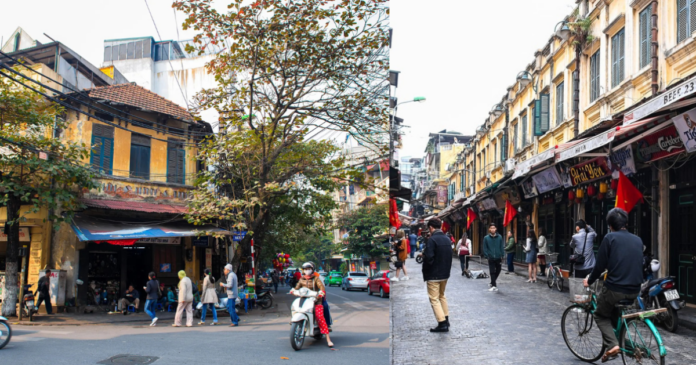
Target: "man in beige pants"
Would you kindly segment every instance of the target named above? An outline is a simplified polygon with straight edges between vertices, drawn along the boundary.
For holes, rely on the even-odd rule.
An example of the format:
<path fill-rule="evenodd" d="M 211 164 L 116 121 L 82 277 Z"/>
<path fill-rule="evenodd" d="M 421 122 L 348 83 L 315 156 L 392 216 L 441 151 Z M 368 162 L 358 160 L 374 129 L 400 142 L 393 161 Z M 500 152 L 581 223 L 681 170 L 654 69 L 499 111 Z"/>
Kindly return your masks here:
<path fill-rule="evenodd" d="M 171 326 L 180 328 L 184 310 L 186 311 L 187 327 L 193 327 L 193 315 L 192 304 L 193 300 L 192 283 L 190 279 L 186 275 L 184 270 L 177 272 L 180 279 L 179 285 L 178 304 L 175 319 L 175 323 Z"/>
<path fill-rule="evenodd" d="M 429 299 L 435 316 L 438 323 L 438 327 L 430 329 L 431 332 L 448 332 L 449 328 L 449 314 L 447 300 L 445 294 L 446 285 L 450 275 L 452 262 L 451 240 L 445 235 L 441 229 L 442 222 L 438 218 L 434 218 L 428 221 L 428 227 L 432 235 L 427 242 L 423 253 L 424 257 L 422 269 L 424 281 L 426 280 Z"/>

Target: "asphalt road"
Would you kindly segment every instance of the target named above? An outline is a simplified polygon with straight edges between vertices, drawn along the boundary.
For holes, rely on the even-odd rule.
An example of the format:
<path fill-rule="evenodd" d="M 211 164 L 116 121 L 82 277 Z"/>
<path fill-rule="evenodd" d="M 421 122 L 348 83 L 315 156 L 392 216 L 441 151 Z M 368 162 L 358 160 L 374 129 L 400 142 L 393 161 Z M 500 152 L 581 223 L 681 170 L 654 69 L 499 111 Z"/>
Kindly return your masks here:
<path fill-rule="evenodd" d="M 327 288 L 334 323 L 331 337 L 335 345 L 335 350 L 328 349 L 325 338 L 318 342 L 308 337 L 302 350 L 297 352 L 292 349 L 289 338 L 289 308 L 292 298 L 286 294 L 288 288 L 281 287 L 276 298 L 279 312 L 263 316 L 253 314 L 239 316 L 242 320 L 240 327 L 228 328 L 229 317 L 219 319 L 223 325 L 173 328 L 170 321 L 161 323 L 156 327 L 128 324 L 118 325 L 56 326 L 35 327 L 15 325 L 12 341 L 0 353 L 0 364 L 50 363 L 55 364 L 97 364 L 114 356 L 127 354 L 158 357 L 154 364 L 230 364 L 301 364 L 316 363 L 376 365 L 389 363 L 389 299 L 384 299 L 359 291 L 343 291 L 337 287 Z"/>

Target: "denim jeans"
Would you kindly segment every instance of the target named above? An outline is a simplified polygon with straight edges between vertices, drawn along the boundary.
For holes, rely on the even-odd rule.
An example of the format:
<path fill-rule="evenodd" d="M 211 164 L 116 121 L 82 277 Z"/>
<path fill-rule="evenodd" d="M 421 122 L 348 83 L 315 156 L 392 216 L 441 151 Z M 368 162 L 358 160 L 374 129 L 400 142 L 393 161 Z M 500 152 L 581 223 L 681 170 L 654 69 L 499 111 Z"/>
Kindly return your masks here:
<path fill-rule="evenodd" d="M 236 325 L 240 324 L 239 323 L 239 318 L 235 310 L 235 303 L 236 299 L 234 298 L 228 298 L 227 307 L 229 313 L 231 317 L 231 322 Z"/>
<path fill-rule="evenodd" d="M 410 247 L 411 251 L 410 254 L 410 258 L 414 258 L 415 253 L 416 249 L 416 245 L 411 245 Z"/>
<path fill-rule="evenodd" d="M 514 272 L 514 259 L 515 253 L 513 252 L 511 253 L 507 253 L 507 261 L 508 271 L 510 272 Z"/>
<path fill-rule="evenodd" d="M 466 270 L 468 270 L 468 255 L 459 255 L 460 264 L 462 272 L 463 272 Z"/>
<path fill-rule="evenodd" d="M 213 303 L 209 303 L 207 304 L 203 304 L 202 307 L 201 322 L 205 322 L 207 308 L 210 307 L 212 311 L 213 315 L 213 322 L 216 323 L 218 322 L 217 313 L 215 307 Z"/>
<path fill-rule="evenodd" d="M 150 318 L 154 320 L 156 316 L 155 312 L 156 308 L 157 300 L 146 300 L 145 306 L 144 309 L 146 313 L 150 316 Z"/>

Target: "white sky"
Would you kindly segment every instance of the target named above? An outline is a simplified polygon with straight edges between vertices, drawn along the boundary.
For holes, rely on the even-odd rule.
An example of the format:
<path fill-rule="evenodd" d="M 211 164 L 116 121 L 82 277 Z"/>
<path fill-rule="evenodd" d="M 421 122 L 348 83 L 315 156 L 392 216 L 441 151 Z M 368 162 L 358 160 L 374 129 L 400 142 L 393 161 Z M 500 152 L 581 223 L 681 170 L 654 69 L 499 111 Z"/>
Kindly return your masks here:
<path fill-rule="evenodd" d="M 521 0 L 453 1 L 391 0 L 391 25 L 394 30 L 390 60 L 390 69 L 400 71 L 398 88 L 396 93 L 400 103 L 418 96 L 426 97 L 426 102 L 404 104 L 399 107 L 397 116 L 404 119 L 409 128 L 404 128 L 404 146 L 399 156 L 423 157 L 429 133 L 447 129 L 470 135 L 483 123 L 493 105 L 499 101 L 514 82 L 517 74 L 533 61 L 535 52 L 544 47 L 553 33 L 555 25 L 574 10 L 575 0 Z"/>

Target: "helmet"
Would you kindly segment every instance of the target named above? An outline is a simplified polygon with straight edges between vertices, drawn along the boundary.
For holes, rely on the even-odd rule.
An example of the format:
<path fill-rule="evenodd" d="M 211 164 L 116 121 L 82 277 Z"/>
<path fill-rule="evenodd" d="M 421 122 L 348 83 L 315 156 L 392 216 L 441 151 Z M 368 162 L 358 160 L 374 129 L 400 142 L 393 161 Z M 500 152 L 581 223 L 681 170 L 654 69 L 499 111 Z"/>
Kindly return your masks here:
<path fill-rule="evenodd" d="M 314 271 L 315 269 L 315 267 L 313 263 L 311 262 L 304 262 L 306 263 L 302 264 L 302 270 L 310 268 Z"/>
<path fill-rule="evenodd" d="M 651 265 L 651 269 L 654 273 L 655 272 L 659 271 L 660 267 L 660 263 L 659 260 L 653 259 L 650 264 Z"/>

